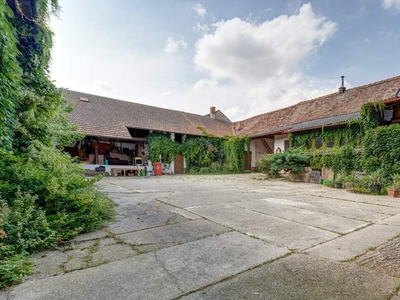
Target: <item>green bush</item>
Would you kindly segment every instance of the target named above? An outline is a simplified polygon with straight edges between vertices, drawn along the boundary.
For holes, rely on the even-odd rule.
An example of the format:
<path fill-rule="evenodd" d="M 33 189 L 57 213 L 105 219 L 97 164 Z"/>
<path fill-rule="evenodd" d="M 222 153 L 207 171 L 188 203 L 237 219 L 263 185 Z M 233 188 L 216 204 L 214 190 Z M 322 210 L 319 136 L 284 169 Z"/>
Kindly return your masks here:
<path fill-rule="evenodd" d="M 66 103 L 61 90 L 56 88 L 48 76 L 52 39 L 52 31 L 47 27 L 48 13 L 51 7 L 57 9 L 57 1 L 25 1 L 15 0 L 14 13 L 5 0 L 0 2 L 0 79 L 0 196 L 1 200 L 0 225 L 0 287 L 19 282 L 30 271 L 28 255 L 51 246 L 63 239 L 69 239 L 80 232 L 96 228 L 105 220 L 110 219 L 113 215 L 113 205 L 108 198 L 96 190 L 93 185 L 98 179 L 86 180 L 83 175 L 83 170 L 72 162 L 71 157 L 59 150 L 80 137 L 68 123 L 67 114 L 71 109 Z M 29 16 L 22 14 L 18 9 L 23 4 L 24 12 L 38 12 Z"/>
<path fill-rule="evenodd" d="M 32 260 L 26 256 L 20 255 L 14 255 L 0 260 L 0 289 L 8 286 L 12 284 L 17 284 L 23 281 L 26 275 L 30 275 L 31 271 Z"/>
<path fill-rule="evenodd" d="M 258 166 L 261 171 L 267 173 L 271 176 L 276 177 L 281 170 L 287 171 L 291 171 L 293 175 L 297 176 L 298 175 L 304 173 L 304 167 L 309 165 L 309 157 L 301 153 L 300 150 L 290 150 L 282 153 L 270 154 L 263 155 Z"/>

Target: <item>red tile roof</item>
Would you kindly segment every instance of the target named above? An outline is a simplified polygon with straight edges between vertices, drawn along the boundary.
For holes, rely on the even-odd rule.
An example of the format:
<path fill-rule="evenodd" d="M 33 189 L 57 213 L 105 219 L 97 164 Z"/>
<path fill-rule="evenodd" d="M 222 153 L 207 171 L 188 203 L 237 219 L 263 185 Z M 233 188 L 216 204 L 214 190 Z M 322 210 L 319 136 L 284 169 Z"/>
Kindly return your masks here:
<path fill-rule="evenodd" d="M 307 123 L 314 127 L 327 121 L 330 125 L 337 118 L 341 120 L 358 113 L 362 105 L 369 102 L 376 102 L 382 100 L 394 99 L 400 88 L 400 75 L 396 77 L 349 89 L 342 93 L 335 93 L 299 103 L 282 109 L 258 115 L 236 123 L 213 119 L 208 116 L 204 116 L 114 99 L 68 90 L 64 91 L 68 103 L 75 105 L 75 110 L 69 115 L 69 119 L 72 124 L 78 124 L 78 131 L 87 135 L 127 139 L 131 138 L 127 127 L 141 129 L 180 133 L 190 135 L 202 135 L 200 127 L 208 133 L 218 136 L 231 135 L 247 135 L 257 137 L 265 135 L 277 134 L 288 131 L 292 128 L 300 128 L 307 131 Z M 82 97 L 88 99 L 88 102 L 80 101 Z"/>
<path fill-rule="evenodd" d="M 343 94 L 335 93 L 310 100 L 301 102 L 295 105 L 274 111 L 258 115 L 242 121 L 235 123 L 235 128 L 240 128 L 235 132 L 239 135 L 258 135 L 261 131 L 268 132 L 272 132 L 276 129 L 283 128 L 286 130 L 292 125 L 306 122 L 314 120 L 327 118 L 359 112 L 362 105 L 369 102 L 376 102 L 381 100 L 394 99 L 400 88 L 400 75 L 392 78 L 353 88 L 346 90 Z"/>
<path fill-rule="evenodd" d="M 69 123 L 78 125 L 78 131 L 87 135 L 105 137 L 127 139 L 131 139 L 127 127 L 141 129 L 179 133 L 190 135 L 202 135 L 202 132 L 196 127 L 201 126 L 206 132 L 217 136 L 230 135 L 234 134 L 232 127 L 232 123 L 213 119 L 203 116 L 183 112 L 124 101 L 68 90 L 64 90 L 67 103 L 72 104 L 75 108 L 73 112 L 69 114 Z M 79 100 L 81 98 L 87 99 L 88 102 Z"/>

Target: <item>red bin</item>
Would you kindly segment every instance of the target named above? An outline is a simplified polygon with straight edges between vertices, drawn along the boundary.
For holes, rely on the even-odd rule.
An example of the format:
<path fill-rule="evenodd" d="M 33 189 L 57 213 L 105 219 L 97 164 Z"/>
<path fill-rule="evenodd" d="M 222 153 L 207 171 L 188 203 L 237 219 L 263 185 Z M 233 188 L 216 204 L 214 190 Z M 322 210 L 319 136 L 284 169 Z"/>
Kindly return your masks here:
<path fill-rule="evenodd" d="M 154 171 L 156 176 L 158 176 L 162 175 L 162 163 L 158 162 L 154 162 L 156 163 L 153 163 Z"/>

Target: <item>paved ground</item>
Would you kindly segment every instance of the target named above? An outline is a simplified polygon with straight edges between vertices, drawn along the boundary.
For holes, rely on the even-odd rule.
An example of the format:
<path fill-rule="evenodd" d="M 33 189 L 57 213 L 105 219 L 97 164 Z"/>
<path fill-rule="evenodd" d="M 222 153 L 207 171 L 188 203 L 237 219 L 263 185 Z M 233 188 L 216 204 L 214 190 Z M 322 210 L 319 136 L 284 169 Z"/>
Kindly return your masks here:
<path fill-rule="evenodd" d="M 311 184 L 292 183 L 276 180 L 260 180 L 263 176 L 249 174 L 230 176 L 175 176 L 120 178 L 106 178 L 99 185 L 117 204 L 118 219 L 102 230 L 80 235 L 70 247 L 38 254 L 36 272 L 26 282 L 0 294 L 0 299 L 16 300 L 51 299 L 227 299 L 387 299 L 400 300 L 400 199 L 359 195 Z"/>

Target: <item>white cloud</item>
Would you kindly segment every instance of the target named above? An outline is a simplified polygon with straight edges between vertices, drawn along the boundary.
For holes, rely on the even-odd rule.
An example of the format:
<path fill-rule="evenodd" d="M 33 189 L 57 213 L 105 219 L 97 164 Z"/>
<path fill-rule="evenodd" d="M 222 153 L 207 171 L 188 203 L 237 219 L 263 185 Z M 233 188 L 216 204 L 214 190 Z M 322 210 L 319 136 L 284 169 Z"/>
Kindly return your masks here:
<path fill-rule="evenodd" d="M 228 117 L 231 121 L 234 120 L 238 120 L 244 117 L 245 111 L 242 109 L 236 106 L 234 107 L 229 108 L 222 112 L 227 116 L 230 116 Z"/>
<path fill-rule="evenodd" d="M 193 90 L 197 92 L 200 92 L 208 88 L 217 86 L 218 85 L 218 81 L 215 79 L 210 79 L 204 78 L 206 79 L 202 79 L 196 82 L 193 87 Z"/>
<path fill-rule="evenodd" d="M 208 25 L 206 24 L 203 25 L 198 22 L 197 23 L 196 21 L 195 26 L 192 27 L 194 32 L 208 32 L 210 30 Z"/>
<path fill-rule="evenodd" d="M 311 4 L 305 4 L 300 9 L 297 15 L 288 16 L 282 15 L 272 20 L 259 24 L 250 23 L 237 18 L 226 21 L 221 21 L 215 24 L 215 33 L 207 34 L 197 41 L 196 47 L 195 62 L 198 68 L 209 71 L 213 78 L 229 78 L 239 82 L 247 82 L 260 83 L 271 77 L 297 71 L 302 61 L 306 59 L 320 46 L 332 36 L 336 29 L 336 24 L 322 16 L 318 17 L 313 11 Z"/>
<path fill-rule="evenodd" d="M 206 14 L 206 9 L 201 5 L 203 4 L 197 3 L 192 3 L 192 7 L 195 12 L 200 16 L 203 18 L 204 18 Z"/>
<path fill-rule="evenodd" d="M 285 75 L 272 77 L 261 84 L 251 87 L 246 94 L 246 102 L 251 103 L 247 112 L 247 117 L 253 116 L 262 113 L 286 107 L 304 100 L 312 99 L 317 97 L 335 92 L 340 83 L 340 77 L 336 80 L 326 80 L 315 78 L 306 78 L 300 73 L 296 73 L 291 75 Z M 345 86 L 349 87 L 348 82 Z"/>
<path fill-rule="evenodd" d="M 167 91 L 161 92 L 160 95 L 164 97 L 169 97 L 175 94 L 175 92 L 168 90 Z"/>
<path fill-rule="evenodd" d="M 96 90 L 105 91 L 105 92 L 110 91 L 112 91 L 112 87 L 109 82 L 102 80 L 96 80 L 92 82 L 92 83 Z"/>
<path fill-rule="evenodd" d="M 163 51 L 167 53 L 175 53 L 179 51 L 181 48 L 186 49 L 187 47 L 187 45 L 184 40 L 183 37 L 176 40 L 172 37 L 168 37 L 164 48 Z"/>
<path fill-rule="evenodd" d="M 383 0 L 382 4 L 385 9 L 388 9 L 393 8 L 397 10 L 399 13 L 400 11 L 400 0 Z"/>

